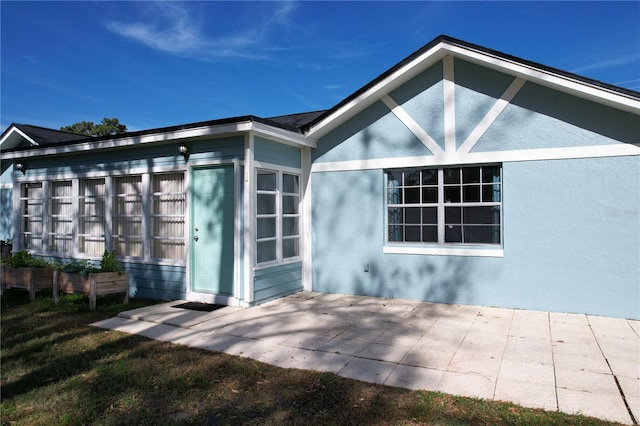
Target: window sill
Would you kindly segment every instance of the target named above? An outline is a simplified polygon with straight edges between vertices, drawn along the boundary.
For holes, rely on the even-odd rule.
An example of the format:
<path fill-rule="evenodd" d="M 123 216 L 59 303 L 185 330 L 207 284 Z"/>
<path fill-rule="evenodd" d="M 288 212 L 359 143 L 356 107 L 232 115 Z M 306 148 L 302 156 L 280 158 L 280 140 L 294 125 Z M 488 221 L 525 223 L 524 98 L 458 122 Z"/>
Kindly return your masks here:
<path fill-rule="evenodd" d="M 431 247 L 409 246 L 383 246 L 383 253 L 388 254 L 408 254 L 425 255 L 448 256 L 488 257 L 504 257 L 504 252 L 503 248 L 486 248 L 486 246 L 477 248 L 471 247 Z"/>

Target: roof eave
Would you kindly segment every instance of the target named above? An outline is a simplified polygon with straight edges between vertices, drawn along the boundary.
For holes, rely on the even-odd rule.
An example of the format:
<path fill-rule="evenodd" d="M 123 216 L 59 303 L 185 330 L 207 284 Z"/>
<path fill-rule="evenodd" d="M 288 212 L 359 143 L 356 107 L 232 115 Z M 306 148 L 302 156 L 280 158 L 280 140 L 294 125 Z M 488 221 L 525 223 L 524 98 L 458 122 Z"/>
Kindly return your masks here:
<path fill-rule="evenodd" d="M 292 131 L 270 125 L 248 117 L 240 121 L 229 123 L 206 125 L 181 129 L 174 129 L 170 131 L 161 131 L 117 137 L 113 137 L 108 139 L 94 140 L 78 143 L 50 146 L 46 146 L 15 150 L 3 153 L 3 159 L 15 159 L 24 158 L 26 154 L 32 157 L 39 157 L 49 155 L 71 154 L 109 149 L 114 149 L 158 143 L 163 143 L 208 137 L 217 137 L 252 132 L 292 145 L 313 147 L 317 146 L 314 140 L 306 137 L 297 131 Z"/>

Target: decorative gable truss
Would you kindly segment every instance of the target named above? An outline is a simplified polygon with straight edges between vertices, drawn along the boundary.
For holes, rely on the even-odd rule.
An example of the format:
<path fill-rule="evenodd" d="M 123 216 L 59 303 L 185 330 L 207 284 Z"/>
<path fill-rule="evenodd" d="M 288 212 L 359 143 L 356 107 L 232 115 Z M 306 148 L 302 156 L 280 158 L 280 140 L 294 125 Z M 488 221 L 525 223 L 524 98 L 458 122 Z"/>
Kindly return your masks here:
<path fill-rule="evenodd" d="M 538 160 L 640 155 L 639 124 L 640 102 L 632 97 L 603 88 L 595 87 L 523 65 L 492 57 L 456 46 L 444 45 L 434 48 L 359 94 L 310 128 L 308 136 L 318 139 L 321 147 L 323 137 L 379 100 L 432 155 L 403 157 L 354 159 L 335 161 L 315 162 L 312 167 L 313 172 L 389 168 Z M 430 69 L 436 69 L 441 77 L 441 97 L 436 100 L 442 104 L 429 111 L 420 111 L 413 107 L 407 108 L 395 93 L 400 87 Z M 481 100 L 482 105 L 465 106 L 456 104 L 475 89 L 464 87 L 469 80 L 475 78 L 474 72 L 484 72 L 499 77 L 505 88 L 496 96 L 482 94 L 466 103 Z M 606 120 L 601 116 L 611 114 L 628 123 L 636 130 L 622 135 L 607 127 Z M 560 133 L 574 133 L 564 141 L 543 141 L 547 126 L 563 127 Z M 432 112 L 435 108 L 440 110 L 442 129 L 432 129 L 425 121 L 424 115 Z M 465 123 L 455 122 L 463 116 Z M 579 125 L 575 125 L 574 120 L 580 120 Z M 457 72 L 458 65 L 464 70 Z M 585 122 L 592 119 L 596 124 Z"/>

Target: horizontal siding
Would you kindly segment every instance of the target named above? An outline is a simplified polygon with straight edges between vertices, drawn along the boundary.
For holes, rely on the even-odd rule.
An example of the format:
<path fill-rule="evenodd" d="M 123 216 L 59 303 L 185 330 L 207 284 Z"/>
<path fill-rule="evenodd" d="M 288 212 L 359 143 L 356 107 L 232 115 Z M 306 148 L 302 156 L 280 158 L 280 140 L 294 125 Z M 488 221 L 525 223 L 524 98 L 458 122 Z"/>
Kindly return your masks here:
<path fill-rule="evenodd" d="M 295 168 L 301 168 L 301 150 L 298 148 L 268 140 L 260 137 L 255 137 L 255 151 L 254 155 L 256 161 L 280 165 L 283 166 Z"/>
<path fill-rule="evenodd" d="M 271 267 L 254 271 L 254 302 L 258 304 L 280 297 L 294 293 L 302 290 L 302 262 L 288 264 Z"/>
<path fill-rule="evenodd" d="M 122 264 L 123 269 L 129 273 L 130 294 L 134 297 L 162 300 L 177 300 L 186 298 L 186 268 L 183 266 L 174 266 L 147 264 L 130 263 Z"/>

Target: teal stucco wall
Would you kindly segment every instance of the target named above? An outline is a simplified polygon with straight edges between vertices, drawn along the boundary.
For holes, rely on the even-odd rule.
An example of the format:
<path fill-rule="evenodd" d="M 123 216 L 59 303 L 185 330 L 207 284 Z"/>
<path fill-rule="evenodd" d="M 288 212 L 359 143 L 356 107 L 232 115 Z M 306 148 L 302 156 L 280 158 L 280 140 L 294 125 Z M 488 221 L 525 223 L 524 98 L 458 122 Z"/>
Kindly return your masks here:
<path fill-rule="evenodd" d="M 388 123 L 395 119 L 382 103 L 377 103 L 320 140 L 314 158 L 315 163 L 334 162 L 334 171 L 313 171 L 311 181 L 312 195 L 313 291 L 358 294 L 448 303 L 456 303 L 640 318 L 640 155 L 539 160 L 516 159 L 502 163 L 503 171 L 503 257 L 494 257 L 382 253 L 385 243 L 385 182 L 383 169 L 340 171 L 339 161 L 378 158 L 393 158 L 429 155 L 421 144 L 407 143 L 413 135 Z M 571 147 L 600 146 L 640 141 L 639 116 L 560 93 L 526 82 L 521 90 L 480 139 L 471 152 L 513 151 Z M 460 146 L 515 78 L 456 59 L 455 67 L 455 102 L 456 146 Z M 442 99 L 433 91 L 442 89 L 441 81 L 436 81 L 438 67 L 434 68 L 390 95 L 400 105 L 441 145 L 438 127 L 423 117 L 443 107 Z"/>

